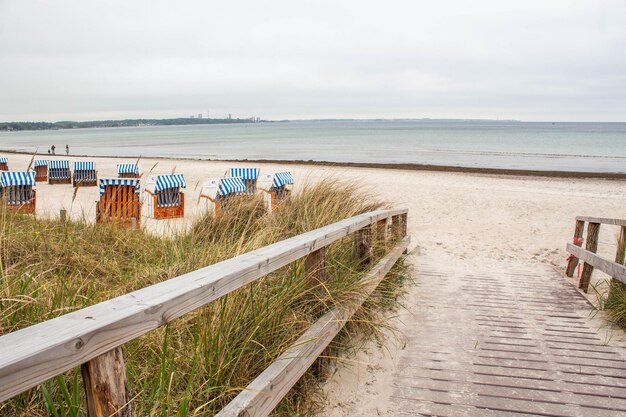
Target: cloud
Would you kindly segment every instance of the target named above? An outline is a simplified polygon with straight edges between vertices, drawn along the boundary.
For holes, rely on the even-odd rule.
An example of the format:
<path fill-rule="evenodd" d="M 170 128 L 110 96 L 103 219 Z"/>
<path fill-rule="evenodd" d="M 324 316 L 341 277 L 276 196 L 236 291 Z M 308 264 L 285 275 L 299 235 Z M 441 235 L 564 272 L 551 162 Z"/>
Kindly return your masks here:
<path fill-rule="evenodd" d="M 93 2 L 60 0 L 54 1 L 0 1 L 0 120 L 85 119 L 108 117 L 176 117 L 210 110 L 214 114 L 258 115 L 267 118 L 357 117 L 495 117 L 541 120 L 625 120 L 626 102 L 626 3 L 619 1 L 445 1 L 435 2 L 385 1 L 236 1 L 222 2 L 121 1 Z"/>

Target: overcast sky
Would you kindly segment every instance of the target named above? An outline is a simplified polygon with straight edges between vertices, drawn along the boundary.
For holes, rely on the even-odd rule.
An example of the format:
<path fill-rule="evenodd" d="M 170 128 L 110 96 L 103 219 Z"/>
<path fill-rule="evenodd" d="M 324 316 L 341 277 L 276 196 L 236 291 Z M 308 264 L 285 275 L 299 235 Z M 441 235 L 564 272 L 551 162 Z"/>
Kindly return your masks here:
<path fill-rule="evenodd" d="M 85 120 L 109 118 L 181 117 L 209 111 L 211 116 L 257 116 L 268 119 L 299 118 L 405 118 L 504 118 L 528 120 L 626 121 L 626 1 L 576 0 L 470 1 L 361 0 L 305 1 L 172 1 L 0 0 L 0 120 Z"/>

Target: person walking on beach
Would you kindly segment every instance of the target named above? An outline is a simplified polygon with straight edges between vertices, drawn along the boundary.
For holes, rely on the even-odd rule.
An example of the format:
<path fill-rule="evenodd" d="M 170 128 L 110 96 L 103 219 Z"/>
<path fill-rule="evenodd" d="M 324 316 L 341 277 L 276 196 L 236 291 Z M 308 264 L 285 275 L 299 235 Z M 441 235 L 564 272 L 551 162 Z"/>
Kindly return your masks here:
<path fill-rule="evenodd" d="M 66 147 L 66 155 L 69 155 L 69 146 L 67 143 L 65 149 Z"/>
<path fill-rule="evenodd" d="M 55 153 L 55 149 L 56 149 L 55 145 L 52 145 L 51 149 L 53 156 Z"/>

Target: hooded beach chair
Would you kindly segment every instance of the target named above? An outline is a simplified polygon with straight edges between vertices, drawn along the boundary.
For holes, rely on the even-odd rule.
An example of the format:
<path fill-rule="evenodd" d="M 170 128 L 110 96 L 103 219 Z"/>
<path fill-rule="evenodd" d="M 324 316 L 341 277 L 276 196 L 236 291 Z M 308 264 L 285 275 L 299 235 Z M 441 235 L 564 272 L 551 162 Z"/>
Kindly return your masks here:
<path fill-rule="evenodd" d="M 264 194 L 264 199 L 267 207 L 270 212 L 278 207 L 283 202 L 287 199 L 291 192 L 292 185 L 295 183 L 291 172 L 277 172 L 264 175 L 260 181 L 259 188 Z"/>
<path fill-rule="evenodd" d="M 58 161 L 49 161 L 48 168 L 48 184 L 71 184 L 71 174 L 68 160 L 62 160 Z"/>
<path fill-rule="evenodd" d="M 141 169 L 137 164 L 133 163 L 126 164 L 117 164 L 118 178 L 140 178 L 141 174 Z"/>
<path fill-rule="evenodd" d="M 34 160 L 33 168 L 35 173 L 35 180 L 38 181 L 43 182 L 47 182 L 48 180 L 48 160 Z"/>
<path fill-rule="evenodd" d="M 226 172 L 226 177 L 232 178 L 237 177 L 241 178 L 246 187 L 245 194 L 254 194 L 256 191 L 257 181 L 259 173 L 259 169 L 255 168 L 231 168 Z"/>
<path fill-rule="evenodd" d="M 0 174 L 0 194 L 4 203 L 10 210 L 23 213 L 34 214 L 36 210 L 36 192 L 34 188 L 36 184 L 35 176 L 35 172 L 20 172 L 2 171 Z"/>
<path fill-rule="evenodd" d="M 229 203 L 236 197 L 246 195 L 246 186 L 242 179 L 238 177 L 226 177 L 228 178 L 217 179 L 213 179 L 203 185 L 202 191 L 200 197 L 205 199 L 207 203 L 207 209 L 213 211 L 217 218 L 224 211 L 228 209 Z"/>
<path fill-rule="evenodd" d="M 8 165 L 8 158 L 4 157 L 0 157 L 0 171 L 7 171 L 9 170 Z"/>
<path fill-rule="evenodd" d="M 145 190 L 149 196 L 147 200 L 148 208 L 148 212 L 156 219 L 163 219 L 184 217 L 184 203 L 185 205 L 184 193 L 180 190 L 187 187 L 183 174 L 174 174 L 172 175 L 160 175 L 156 176 L 156 180 L 152 179 L 146 186 Z"/>
<path fill-rule="evenodd" d="M 89 161 L 87 162 L 74 162 L 73 183 L 74 187 L 83 186 L 97 186 L 97 173 L 94 162 Z"/>
<path fill-rule="evenodd" d="M 96 223 L 100 223 L 109 221 L 116 222 L 126 227 L 136 226 L 139 229 L 141 216 L 141 197 L 140 180 L 132 178 L 99 178 L 100 198 L 96 206 Z"/>

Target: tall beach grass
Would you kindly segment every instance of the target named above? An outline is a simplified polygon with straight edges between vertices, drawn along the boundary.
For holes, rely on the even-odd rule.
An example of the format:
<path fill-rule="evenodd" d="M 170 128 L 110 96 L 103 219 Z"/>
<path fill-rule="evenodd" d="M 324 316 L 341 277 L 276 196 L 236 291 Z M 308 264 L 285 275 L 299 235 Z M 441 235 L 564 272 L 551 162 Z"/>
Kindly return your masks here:
<path fill-rule="evenodd" d="M 130 231 L 110 225 L 95 225 L 85 222 L 62 222 L 0 212 L 0 334 L 5 334 L 170 278 L 346 218 L 383 207 L 383 203 L 359 191 L 355 185 L 328 180 L 306 186 L 275 213 L 267 214 L 260 199 L 243 199 L 218 219 L 208 215 L 200 219 L 187 231 L 165 237 L 153 236 L 143 231 Z M 350 303 L 361 290 L 357 282 L 364 275 L 354 258 L 353 238 L 344 238 L 327 248 L 328 281 L 321 283 L 306 274 L 302 259 L 142 337 L 123 346 L 130 391 L 136 416 L 209 416 L 218 411 L 276 358 L 325 311 L 337 304 Z M 0 416 L 85 416 L 85 402 L 79 370 L 73 370 L 0 405 Z M 386 311 L 394 306 L 409 271 L 402 259 L 326 353 L 330 356 L 355 347 L 355 340 L 368 336 L 378 336 L 385 323 Z M 309 415 L 319 406 L 311 400 L 324 373 L 314 366 L 276 410 L 276 415 Z M 375 236 L 375 258 L 380 258 L 390 246 Z"/>

